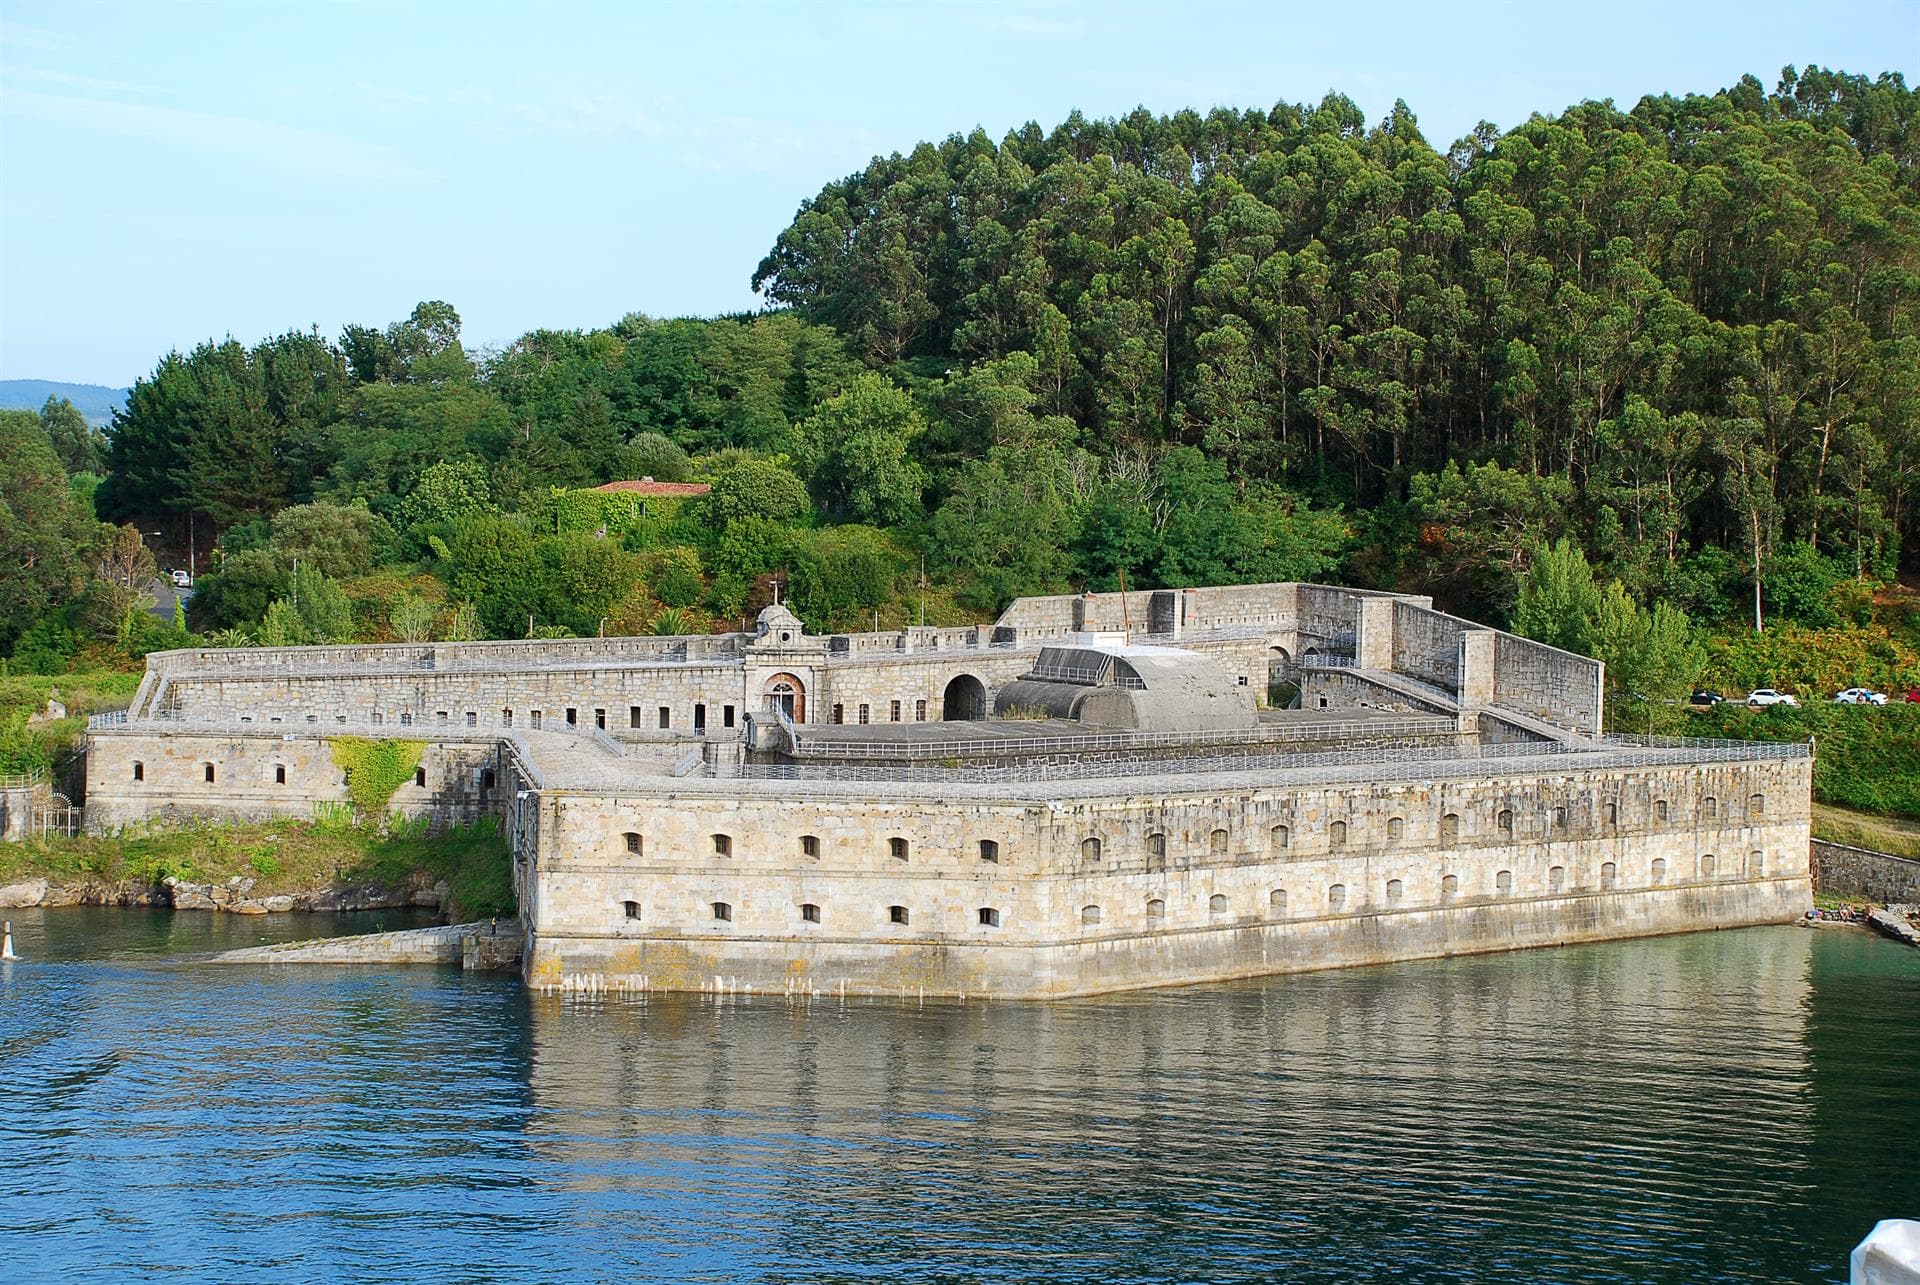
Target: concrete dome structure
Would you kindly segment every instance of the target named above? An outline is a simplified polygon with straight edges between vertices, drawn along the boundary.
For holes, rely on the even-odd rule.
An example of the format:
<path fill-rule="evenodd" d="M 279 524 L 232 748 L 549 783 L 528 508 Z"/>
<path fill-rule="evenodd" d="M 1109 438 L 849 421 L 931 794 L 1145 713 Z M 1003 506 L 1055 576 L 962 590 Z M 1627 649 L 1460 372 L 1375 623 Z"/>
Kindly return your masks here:
<path fill-rule="evenodd" d="M 1154 646 L 1095 645 L 1044 647 L 1030 672 L 1003 687 L 995 701 L 996 716 L 1031 710 L 1097 727 L 1156 733 L 1224 731 L 1251 728 L 1257 719 L 1252 690 L 1233 681 L 1214 658 L 1186 649 Z"/>

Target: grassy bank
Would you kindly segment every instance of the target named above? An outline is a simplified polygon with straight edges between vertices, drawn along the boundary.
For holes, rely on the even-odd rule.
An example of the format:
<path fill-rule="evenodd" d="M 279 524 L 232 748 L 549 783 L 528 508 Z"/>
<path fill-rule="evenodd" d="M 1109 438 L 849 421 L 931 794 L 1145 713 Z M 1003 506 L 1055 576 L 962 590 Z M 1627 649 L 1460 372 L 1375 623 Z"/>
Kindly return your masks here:
<path fill-rule="evenodd" d="M 459 913 L 470 918 L 512 913 L 514 906 L 510 855 L 496 823 L 490 819 L 430 836 L 423 825 L 397 824 L 384 833 L 369 828 L 298 821 L 180 824 L 110 837 L 54 838 L 0 846 L 0 884 L 42 877 L 67 885 L 85 880 L 157 882 L 169 876 L 185 881 L 223 883 L 236 876 L 254 879 L 254 897 L 312 890 L 336 883 L 370 883 L 394 887 L 418 873 L 449 881 Z"/>
<path fill-rule="evenodd" d="M 141 673 L 106 670 L 53 676 L 0 676 L 0 774 L 49 772 L 59 757 L 79 747 L 89 713 L 127 707 L 142 677 Z M 57 691 L 68 717 L 29 727 L 28 720 L 45 712 L 48 699 Z"/>
<path fill-rule="evenodd" d="M 1816 802 L 1813 808 L 1811 829 L 1815 838 L 1920 860 L 1920 822 L 1899 818 L 1876 816 Z"/>

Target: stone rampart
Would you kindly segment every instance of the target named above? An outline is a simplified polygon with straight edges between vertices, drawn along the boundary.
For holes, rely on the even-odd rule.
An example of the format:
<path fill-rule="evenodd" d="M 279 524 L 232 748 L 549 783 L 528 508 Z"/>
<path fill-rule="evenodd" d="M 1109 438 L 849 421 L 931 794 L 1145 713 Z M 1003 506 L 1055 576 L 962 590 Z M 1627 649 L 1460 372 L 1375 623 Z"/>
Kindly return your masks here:
<path fill-rule="evenodd" d="M 1876 851 L 1814 839 L 1810 846 L 1813 887 L 1818 892 L 1839 896 L 1860 897 L 1885 904 L 1920 903 L 1920 862 Z"/>
<path fill-rule="evenodd" d="M 1067 994 L 1510 946 L 1793 919 L 1808 903 L 1805 802 L 1808 759 L 1548 773 L 1487 763 L 1455 766 L 1453 779 L 1249 788 L 1231 773 L 1196 791 L 1192 778 L 1138 778 L 1075 796 L 915 798 L 726 790 L 554 798 L 530 847 L 521 831 L 523 878 L 534 891 L 528 977 L 536 986 L 701 989 L 718 977 L 748 988 L 1017 995 Z"/>

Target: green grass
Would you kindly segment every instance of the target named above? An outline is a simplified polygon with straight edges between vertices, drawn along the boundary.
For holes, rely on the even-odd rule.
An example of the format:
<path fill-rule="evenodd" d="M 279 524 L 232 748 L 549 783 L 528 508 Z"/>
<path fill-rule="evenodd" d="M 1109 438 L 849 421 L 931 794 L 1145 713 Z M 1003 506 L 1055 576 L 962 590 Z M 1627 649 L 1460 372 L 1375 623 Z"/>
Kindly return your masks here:
<path fill-rule="evenodd" d="M 1799 709 L 1780 706 L 1758 711 L 1730 701 L 1710 711 L 1688 716 L 1683 729 L 1693 735 L 1764 741 L 1814 741 L 1817 750 L 1812 785 L 1815 800 L 1857 812 L 1920 819 L 1920 706 L 1894 702 L 1884 707 L 1839 705 L 1808 698 Z"/>
<path fill-rule="evenodd" d="M 55 676 L 0 676 L 0 774 L 48 772 L 59 757 L 76 749 L 84 735 L 87 714 L 126 707 L 143 677 L 138 672 L 92 671 Z M 49 725 L 29 728 L 26 720 L 44 711 L 52 690 L 57 689 L 69 716 Z"/>
<path fill-rule="evenodd" d="M 512 914 L 515 908 L 510 853 L 495 821 L 485 820 L 430 836 L 424 824 L 395 823 L 384 833 L 369 828 L 293 821 L 157 825 L 110 837 L 52 838 L 0 846 L 0 884 L 40 877 L 67 884 L 88 880 L 155 883 L 169 876 L 185 881 L 223 883 L 236 876 L 255 879 L 252 896 L 308 891 L 338 883 L 372 883 L 392 888 L 419 874 L 449 881 L 458 915 L 469 918 Z"/>
<path fill-rule="evenodd" d="M 1876 816 L 1816 802 L 1813 809 L 1811 828 L 1814 838 L 1920 860 L 1920 822 L 1898 818 Z"/>

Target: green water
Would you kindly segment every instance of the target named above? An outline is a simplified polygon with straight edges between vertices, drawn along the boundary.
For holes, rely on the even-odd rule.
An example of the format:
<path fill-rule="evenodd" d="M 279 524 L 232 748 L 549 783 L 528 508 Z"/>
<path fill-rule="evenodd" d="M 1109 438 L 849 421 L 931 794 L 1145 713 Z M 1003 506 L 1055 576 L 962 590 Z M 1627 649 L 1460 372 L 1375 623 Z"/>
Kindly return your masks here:
<path fill-rule="evenodd" d="M 12 912 L 25 962 L 0 969 L 0 1277 L 10 1280 L 515 1280 L 1783 1281 L 1844 1279 L 1846 1253 L 1877 1218 L 1920 1213 L 1911 1121 L 1920 1098 L 1920 953 L 1852 930 L 1760 929 L 1310 975 L 1047 1004 L 529 997 L 514 981 L 431 969 L 258 969 L 169 962 L 199 951 L 313 932 L 315 923 L 124 911 Z"/>

